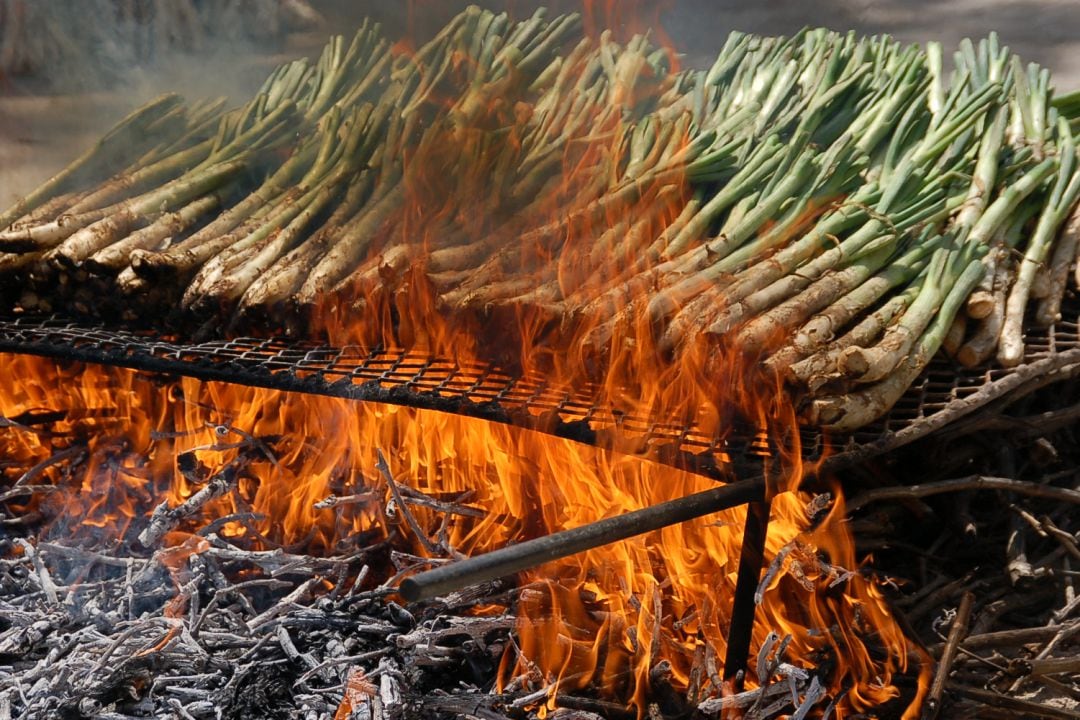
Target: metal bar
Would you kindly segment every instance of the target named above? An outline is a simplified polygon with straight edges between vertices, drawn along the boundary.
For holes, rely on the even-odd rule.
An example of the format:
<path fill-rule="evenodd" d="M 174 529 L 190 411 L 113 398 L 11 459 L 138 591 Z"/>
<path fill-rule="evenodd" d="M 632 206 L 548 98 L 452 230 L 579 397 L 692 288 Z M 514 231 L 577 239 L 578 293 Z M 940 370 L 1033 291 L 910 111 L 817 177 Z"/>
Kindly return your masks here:
<path fill-rule="evenodd" d="M 740 560 L 732 608 L 731 623 L 728 633 L 727 646 L 724 668 L 724 679 L 736 681 L 736 685 L 741 685 L 740 672 L 746 670 L 756 609 L 755 595 L 761 575 L 771 504 L 768 499 L 762 498 L 750 503 L 746 516 Z"/>
<path fill-rule="evenodd" d="M 764 497 L 766 483 L 763 477 L 733 483 L 621 515 L 502 548 L 492 552 L 436 568 L 405 579 L 398 590 L 409 601 L 424 600 L 509 575 L 554 560 L 719 511 L 748 503 L 760 502 Z"/>

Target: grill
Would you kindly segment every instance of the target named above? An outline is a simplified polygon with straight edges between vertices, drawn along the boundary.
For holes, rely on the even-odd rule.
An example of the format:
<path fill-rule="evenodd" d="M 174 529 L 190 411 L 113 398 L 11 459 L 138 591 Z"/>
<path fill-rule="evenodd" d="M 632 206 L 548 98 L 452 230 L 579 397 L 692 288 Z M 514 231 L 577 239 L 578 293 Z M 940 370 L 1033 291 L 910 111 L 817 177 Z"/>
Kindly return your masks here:
<path fill-rule="evenodd" d="M 715 477 L 746 463 L 757 465 L 782 443 L 791 448 L 794 438 L 765 439 L 751 427 L 735 427 L 722 438 L 711 437 L 692 424 L 682 425 L 596 405 L 593 387 L 558 387 L 540 376 L 517 376 L 492 365 L 460 363 L 412 351 L 329 346 L 277 338 L 244 337 L 196 343 L 150 332 L 110 329 L 57 316 L 0 318 L 0 351 L 31 354 L 273 389 L 408 406 L 460 414 L 535 430 L 599 446 L 604 436 L 633 436 L 639 448 L 651 450 L 664 462 Z M 964 369 L 940 355 L 884 418 L 850 435 L 833 438 L 814 428 L 800 427 L 798 440 L 805 460 L 818 460 L 827 444 L 831 445 L 830 464 L 863 459 L 918 439 L 991 402 L 1000 402 L 1035 383 L 1045 383 L 1080 362 L 1080 302 L 1072 297 L 1063 309 L 1063 320 L 1049 329 L 1034 329 L 1027 337 L 1025 362 L 1017 368 Z"/>
<path fill-rule="evenodd" d="M 718 478 L 753 467 L 758 472 L 761 460 L 777 449 L 751 427 L 735 427 L 722 438 L 710 437 L 693 425 L 679 425 L 596 405 L 592 387 L 561 388 L 538 376 L 515 376 L 493 365 L 461 363 L 411 351 L 328 346 L 280 339 L 243 337 L 199 343 L 186 343 L 149 332 L 102 329 L 55 316 L 46 318 L 24 317 L 0 320 L 0 350 L 281 390 L 400 405 L 454 413 L 526 428 L 601 447 L 604 437 L 634 437 L 634 446 L 670 465 Z M 819 457 L 824 444 L 821 434 L 802 428 L 800 438 L 807 458 Z"/>

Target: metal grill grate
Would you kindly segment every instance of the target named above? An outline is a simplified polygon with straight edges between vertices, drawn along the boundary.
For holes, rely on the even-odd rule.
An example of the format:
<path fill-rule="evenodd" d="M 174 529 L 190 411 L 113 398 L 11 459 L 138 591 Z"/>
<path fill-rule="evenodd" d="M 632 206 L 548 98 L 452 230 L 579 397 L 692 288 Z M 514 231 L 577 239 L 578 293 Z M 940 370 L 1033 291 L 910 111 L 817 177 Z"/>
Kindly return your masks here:
<path fill-rule="evenodd" d="M 638 447 L 656 451 L 673 464 L 715 476 L 726 466 L 746 461 L 758 463 L 773 452 L 770 442 L 749 429 L 736 428 L 723 438 L 712 437 L 695 427 L 624 413 L 595 404 L 593 387 L 560 388 L 537 376 L 516 377 L 491 365 L 457 363 L 415 352 L 318 345 L 287 340 L 243 337 L 195 344 L 151 333 L 90 327 L 62 317 L 0 319 L 0 351 L 40 355 L 282 390 L 382 402 L 451 412 L 535 429 L 596 445 L 598 433 L 609 432 L 634 437 Z M 847 437 L 833 439 L 833 449 L 841 454 L 858 454 L 860 449 L 886 444 L 891 437 L 907 432 L 955 403 L 972 397 L 1016 371 L 997 367 L 976 370 L 962 369 L 940 355 L 885 417 Z M 1080 347 L 1079 303 L 1072 300 L 1064 310 L 1065 320 L 1047 330 L 1032 330 L 1027 339 L 1027 365 Z M 813 428 L 801 428 L 799 441 L 807 460 L 821 456 L 826 438 Z"/>
<path fill-rule="evenodd" d="M 514 376 L 490 365 L 460 363 L 409 351 L 326 346 L 287 340 L 244 337 L 191 344 L 151 333 L 90 327 L 56 316 L 0 319 L 0 352 L 24 353 L 280 390 L 396 404 L 455 413 L 524 427 L 595 445 L 601 433 L 633 439 L 633 448 L 655 454 L 673 465 L 714 476 L 749 463 L 756 468 L 775 448 L 750 428 L 735 428 L 723 438 L 710 437 L 695 426 L 664 422 L 596 405 L 592 386 L 569 388 L 554 385 L 540 376 Z M 801 438 L 809 455 L 820 453 L 821 440 L 817 433 L 804 431 Z"/>

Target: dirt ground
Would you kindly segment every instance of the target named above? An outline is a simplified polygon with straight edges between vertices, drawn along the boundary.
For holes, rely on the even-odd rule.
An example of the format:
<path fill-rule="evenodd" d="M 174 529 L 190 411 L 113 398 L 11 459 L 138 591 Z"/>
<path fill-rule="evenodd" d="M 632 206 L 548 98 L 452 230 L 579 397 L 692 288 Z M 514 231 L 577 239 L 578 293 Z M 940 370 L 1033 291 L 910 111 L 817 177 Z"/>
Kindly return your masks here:
<path fill-rule="evenodd" d="M 949 51 L 964 37 L 981 38 L 993 30 L 1024 59 L 1050 67 L 1059 90 L 1080 89 L 1080 0 L 791 0 L 662 0 L 658 2 L 642 0 L 588 0 L 591 7 L 615 7 L 622 17 L 628 4 L 647 9 L 642 16 L 655 19 L 691 64 L 707 63 L 731 29 L 770 34 L 786 34 L 808 25 L 865 33 L 889 33 L 906 42 L 941 41 Z M 132 82 L 110 92 L 71 97 L 30 95 L 17 79 L 0 92 L 0 204 L 5 206 L 49 176 L 89 144 L 106 127 L 141 102 L 166 89 L 178 88 L 189 94 L 249 93 L 263 74 L 258 70 L 264 63 L 248 58 L 241 63 L 222 61 L 217 68 L 204 58 L 192 58 L 188 66 L 170 66 L 168 75 L 139 72 Z M 410 26 L 421 36 L 469 3 L 462 0 L 410 0 L 401 3 L 382 0 L 311 0 L 327 16 L 327 31 L 347 32 L 362 16 L 371 15 L 383 23 L 389 36 L 402 35 Z M 508 8 L 518 16 L 530 12 L 539 2 L 519 0 L 473 0 L 495 8 Z M 545 4 L 555 10 L 581 9 L 586 0 L 548 0 Z M 295 54 L 308 51 L 317 33 L 295 39 L 287 50 Z"/>

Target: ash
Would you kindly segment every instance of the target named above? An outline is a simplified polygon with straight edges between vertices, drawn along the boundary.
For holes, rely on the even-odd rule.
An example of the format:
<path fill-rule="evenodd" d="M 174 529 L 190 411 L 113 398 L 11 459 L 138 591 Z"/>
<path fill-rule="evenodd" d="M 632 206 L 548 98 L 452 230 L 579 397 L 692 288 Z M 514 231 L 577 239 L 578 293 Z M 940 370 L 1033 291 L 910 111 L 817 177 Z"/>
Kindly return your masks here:
<path fill-rule="evenodd" d="M 515 679 L 506 693 L 493 690 L 493 681 L 516 622 L 512 603 L 531 586 L 512 588 L 492 584 L 407 608 L 395 603 L 390 582 L 364 590 L 371 566 L 388 561 L 405 570 L 418 561 L 382 545 L 332 557 L 314 557 L 282 550 L 246 551 L 210 531 L 189 544 L 150 553 L 96 552 L 53 542 L 4 539 L 0 583 L 0 718 L 272 718 L 533 718 L 553 693 L 553 687 L 529 676 Z M 700 700 L 697 711 L 707 717 L 738 708 L 757 718 L 777 717 L 798 706 L 825 708 L 818 679 L 782 661 L 785 642 L 776 637 L 761 654 L 759 672 L 768 684 L 765 689 Z M 593 698 L 558 695 L 555 718 L 637 717 L 619 704 Z M 690 708 L 685 697 L 654 702 L 652 717 L 684 716 Z M 505 607 L 497 616 L 472 614 L 479 604 Z M 661 663 L 656 679 L 663 684 Z"/>
<path fill-rule="evenodd" d="M 292 717 L 304 718 L 437 716 L 441 705 L 467 694 L 479 710 L 505 701 L 487 693 L 516 617 L 508 611 L 494 618 L 468 615 L 475 602 L 507 602 L 511 595 L 494 586 L 407 610 L 386 597 L 393 591 L 384 585 L 362 591 L 372 561 L 413 562 L 379 546 L 323 559 L 279 550 L 247 551 L 210 532 L 197 540 L 205 549 L 184 559 L 185 546 L 141 554 L 99 553 L 52 542 L 31 543 L 21 538 L 5 540 L 0 576 L 0 717 L 38 718 L 77 717 L 114 718 L 141 717 L 210 718 Z"/>

